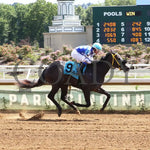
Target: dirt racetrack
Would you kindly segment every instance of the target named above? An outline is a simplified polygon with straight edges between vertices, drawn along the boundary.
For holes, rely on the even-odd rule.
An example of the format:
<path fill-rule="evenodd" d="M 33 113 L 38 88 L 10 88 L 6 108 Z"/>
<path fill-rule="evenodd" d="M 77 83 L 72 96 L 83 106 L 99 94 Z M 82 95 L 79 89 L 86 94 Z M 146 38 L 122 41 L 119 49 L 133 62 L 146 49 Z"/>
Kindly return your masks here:
<path fill-rule="evenodd" d="M 128 115 L 124 114 L 83 114 L 79 115 L 73 114 L 64 114 L 59 119 L 56 114 L 45 114 L 41 120 L 35 121 L 27 121 L 23 120 L 19 117 L 18 113 L 12 114 L 0 113 L 0 150 L 46 150 L 88 150 L 107 149 L 105 150 L 113 149 L 111 150 L 133 149 L 150 150 L 150 114 L 142 114 L 136 115 L 132 114 Z M 26 114 L 27 118 L 34 114 Z"/>

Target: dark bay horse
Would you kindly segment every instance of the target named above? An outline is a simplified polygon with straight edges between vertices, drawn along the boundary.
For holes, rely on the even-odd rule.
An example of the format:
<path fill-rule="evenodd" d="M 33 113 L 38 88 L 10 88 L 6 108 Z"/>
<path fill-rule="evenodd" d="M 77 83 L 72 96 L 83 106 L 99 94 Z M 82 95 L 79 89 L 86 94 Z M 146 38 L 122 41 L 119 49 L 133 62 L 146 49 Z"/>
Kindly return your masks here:
<path fill-rule="evenodd" d="M 119 68 L 119 69 L 124 71 L 125 72 L 129 70 L 129 69 L 126 65 L 126 61 L 121 58 L 119 54 L 112 52 L 108 52 L 105 57 L 101 58 L 101 60 L 99 61 L 95 61 L 91 64 L 88 64 L 86 69 L 84 73 L 82 75 L 79 68 L 78 71 L 79 75 L 79 79 L 76 79 L 69 75 L 64 74 L 64 65 L 59 61 L 54 62 L 51 64 L 45 69 L 43 71 L 40 77 L 37 82 L 32 82 L 28 80 L 24 80 L 24 81 L 18 83 L 19 87 L 24 88 L 31 88 L 44 85 L 45 84 L 51 84 L 52 88 L 48 96 L 48 97 L 56 106 L 58 110 L 58 116 L 61 116 L 62 112 L 62 108 L 54 98 L 55 94 L 57 93 L 60 88 L 61 90 L 61 100 L 62 100 L 79 113 L 79 112 L 76 106 L 81 107 L 89 107 L 91 104 L 90 99 L 90 95 L 91 91 L 98 92 L 98 93 L 106 95 L 106 99 L 101 109 L 102 112 L 105 108 L 110 98 L 110 94 L 108 92 L 101 88 L 101 87 L 104 82 L 104 80 L 105 76 L 110 69 L 111 68 Z M 67 97 L 68 87 L 70 85 L 75 87 L 81 89 L 84 95 L 85 100 L 86 104 L 80 104 L 73 101 L 73 102 L 68 101 Z M 71 66 L 68 66 L 68 69 L 71 69 Z"/>

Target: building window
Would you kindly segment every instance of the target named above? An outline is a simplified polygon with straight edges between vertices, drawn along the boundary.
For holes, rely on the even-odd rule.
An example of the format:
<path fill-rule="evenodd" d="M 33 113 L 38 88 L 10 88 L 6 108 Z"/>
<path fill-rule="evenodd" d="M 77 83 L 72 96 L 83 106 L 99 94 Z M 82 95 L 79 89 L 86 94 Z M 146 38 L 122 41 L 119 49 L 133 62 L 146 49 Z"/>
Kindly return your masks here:
<path fill-rule="evenodd" d="M 67 13 L 67 7 L 64 3 L 63 5 L 63 9 L 62 7 L 63 13 L 63 15 L 66 15 Z"/>
<path fill-rule="evenodd" d="M 68 11 L 70 15 L 73 15 L 73 9 L 72 4 L 69 4 L 69 8 L 68 6 L 69 11 Z"/>

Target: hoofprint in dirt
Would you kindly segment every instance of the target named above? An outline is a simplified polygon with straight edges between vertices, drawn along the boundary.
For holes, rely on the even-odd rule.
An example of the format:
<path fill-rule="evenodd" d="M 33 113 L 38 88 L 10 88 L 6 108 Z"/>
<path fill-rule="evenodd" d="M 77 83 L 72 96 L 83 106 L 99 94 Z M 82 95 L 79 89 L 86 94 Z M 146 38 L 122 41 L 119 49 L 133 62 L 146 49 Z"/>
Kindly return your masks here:
<path fill-rule="evenodd" d="M 83 114 L 79 115 L 73 114 L 63 114 L 61 118 L 57 117 L 57 114 L 45 114 L 42 119 L 38 120 L 31 120 L 27 121 L 22 119 L 18 114 L 7 114 L 1 113 L 0 124 L 0 149 L 4 149 L 9 150 L 9 149 L 22 150 L 35 150 L 39 149 L 41 150 L 45 149 L 60 150 L 82 150 L 113 149 L 140 149 L 144 150 L 150 148 L 150 115 L 148 114 L 133 115 L 113 114 Z M 26 117 L 30 118 L 34 114 L 26 114 Z"/>

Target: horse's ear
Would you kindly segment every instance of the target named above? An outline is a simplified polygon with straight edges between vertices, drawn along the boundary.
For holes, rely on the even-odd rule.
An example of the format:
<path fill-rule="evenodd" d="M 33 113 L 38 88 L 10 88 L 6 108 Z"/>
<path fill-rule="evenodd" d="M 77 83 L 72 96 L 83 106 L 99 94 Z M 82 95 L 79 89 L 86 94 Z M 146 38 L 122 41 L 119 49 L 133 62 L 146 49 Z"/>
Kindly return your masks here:
<path fill-rule="evenodd" d="M 111 53 L 107 53 L 105 57 L 108 57 L 110 54 Z"/>
<path fill-rule="evenodd" d="M 107 59 L 107 56 L 108 58 L 111 54 L 110 51 L 108 54 L 107 52 L 105 56 L 100 59 L 103 60 Z"/>
<path fill-rule="evenodd" d="M 115 51 L 114 50 L 110 50 L 111 55 L 112 54 L 115 54 Z"/>

